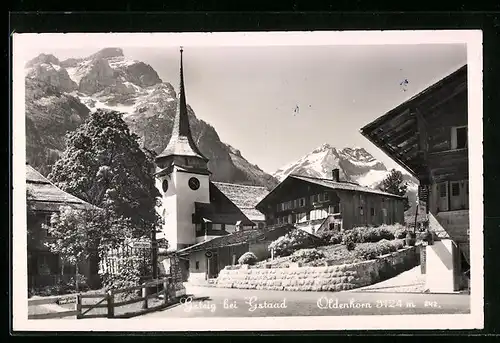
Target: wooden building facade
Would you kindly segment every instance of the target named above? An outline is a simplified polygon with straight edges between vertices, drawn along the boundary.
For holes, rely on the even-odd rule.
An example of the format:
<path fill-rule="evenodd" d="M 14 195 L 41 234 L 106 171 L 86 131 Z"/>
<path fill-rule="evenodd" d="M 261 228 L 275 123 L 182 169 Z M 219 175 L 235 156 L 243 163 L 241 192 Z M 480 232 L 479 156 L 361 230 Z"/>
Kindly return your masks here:
<path fill-rule="evenodd" d="M 53 214 L 59 212 L 61 206 L 68 206 L 75 209 L 86 210 L 95 208 L 90 204 L 61 190 L 53 184 L 46 178 L 26 163 L 27 207 L 27 219 L 28 287 L 31 289 L 39 289 L 48 286 L 52 286 L 62 282 L 66 282 L 75 277 L 76 267 L 63 262 L 61 258 L 57 255 L 52 253 L 45 244 L 53 240 L 48 230 L 44 229 L 43 224 L 50 226 L 50 219 Z M 93 277 L 99 277 L 95 274 L 89 275 L 90 271 L 86 263 L 79 264 L 79 273 L 86 276 L 90 282 L 94 282 Z"/>
<path fill-rule="evenodd" d="M 404 198 L 396 195 L 365 187 L 352 183 L 338 180 L 338 168 L 332 172 L 332 179 L 323 179 L 298 175 L 290 175 L 267 195 L 256 207 L 260 211 L 266 215 L 266 225 L 272 225 L 284 223 L 290 223 L 312 234 L 317 234 L 324 230 L 344 230 L 362 226 L 378 226 L 385 224 L 404 223 Z"/>
<path fill-rule="evenodd" d="M 469 208 L 468 129 L 467 66 L 464 66 L 417 95 L 361 129 L 362 134 L 419 180 L 419 199 L 424 202 L 429 218 L 429 224 L 438 238 L 453 240 L 454 290 L 463 288 L 463 275 L 469 272 Z"/>

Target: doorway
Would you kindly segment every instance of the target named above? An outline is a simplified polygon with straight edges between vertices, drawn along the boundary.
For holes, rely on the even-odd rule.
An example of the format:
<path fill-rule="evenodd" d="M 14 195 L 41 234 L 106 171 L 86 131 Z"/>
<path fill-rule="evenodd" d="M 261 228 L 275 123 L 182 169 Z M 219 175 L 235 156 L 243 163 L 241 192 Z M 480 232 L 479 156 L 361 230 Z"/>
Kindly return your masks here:
<path fill-rule="evenodd" d="M 207 269 L 208 279 L 212 279 L 217 277 L 218 275 L 219 270 L 218 265 L 218 254 L 217 252 L 213 252 L 212 256 L 209 258 L 207 258 Z"/>

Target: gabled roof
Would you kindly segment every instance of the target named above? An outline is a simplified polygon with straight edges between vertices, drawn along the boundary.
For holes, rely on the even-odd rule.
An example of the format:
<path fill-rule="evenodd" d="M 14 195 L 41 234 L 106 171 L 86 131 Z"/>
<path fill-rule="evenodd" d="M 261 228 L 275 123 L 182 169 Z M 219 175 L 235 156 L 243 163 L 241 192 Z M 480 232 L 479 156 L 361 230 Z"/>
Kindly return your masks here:
<path fill-rule="evenodd" d="M 182 50 L 181 48 L 180 65 L 180 85 L 178 94 L 176 114 L 172 131 L 172 135 L 168 144 L 162 153 L 157 156 L 156 160 L 173 155 L 180 156 L 188 156 L 197 157 L 206 161 L 209 160 L 203 155 L 194 142 L 190 127 L 186 100 L 183 73 L 183 69 Z"/>
<path fill-rule="evenodd" d="M 419 147 L 418 127 L 416 117 L 417 112 L 421 114 L 424 119 L 431 112 L 437 112 L 428 110 L 457 95 L 467 93 L 467 64 L 456 70 L 456 71 L 432 85 L 362 128 L 359 132 L 414 176 L 418 178 L 422 174 L 426 173 L 424 160 Z"/>
<path fill-rule="evenodd" d="M 398 198 L 404 198 L 399 196 L 379 190 L 366 187 L 350 182 L 337 182 L 333 180 L 329 179 L 318 178 L 306 176 L 296 175 L 292 174 L 290 177 L 304 181 L 317 184 L 323 186 L 327 187 L 331 189 L 340 190 L 352 191 L 375 194 Z"/>
<path fill-rule="evenodd" d="M 265 187 L 227 183 L 221 182 L 211 182 L 230 200 L 251 220 L 260 221 L 265 220 L 265 216 L 254 207 L 270 192 Z"/>
<path fill-rule="evenodd" d="M 26 168 L 26 185 L 29 196 L 27 200 L 34 210 L 43 211 L 58 211 L 60 206 L 67 205 L 79 209 L 87 209 L 96 208 L 96 207 L 62 190 L 56 186 L 27 163 Z"/>
<path fill-rule="evenodd" d="M 240 211 L 229 208 L 224 209 L 218 208 L 212 203 L 203 203 L 195 202 L 195 214 L 196 222 L 202 222 L 203 218 L 209 220 L 214 223 L 222 224 L 235 225 L 239 220 L 243 226 L 244 225 L 250 226 L 254 224 Z"/>
<path fill-rule="evenodd" d="M 223 236 L 216 237 L 206 241 L 198 243 L 178 251 L 179 254 L 184 255 L 198 251 L 202 251 L 219 248 L 227 246 L 231 246 L 240 245 L 245 243 L 258 241 L 261 240 L 274 240 L 292 230 L 296 228 L 290 224 L 284 224 L 282 225 L 261 229 L 255 229 L 239 231 Z"/>
<path fill-rule="evenodd" d="M 393 194 L 370 188 L 366 187 L 350 182 L 342 182 L 344 181 L 337 182 L 331 179 L 326 179 L 300 175 L 290 174 L 265 197 L 255 206 L 259 209 L 267 200 L 272 195 L 279 191 L 283 184 L 296 180 L 318 185 L 326 187 L 330 189 L 337 190 L 357 192 L 360 192 L 385 196 L 400 199 L 404 198 Z"/>

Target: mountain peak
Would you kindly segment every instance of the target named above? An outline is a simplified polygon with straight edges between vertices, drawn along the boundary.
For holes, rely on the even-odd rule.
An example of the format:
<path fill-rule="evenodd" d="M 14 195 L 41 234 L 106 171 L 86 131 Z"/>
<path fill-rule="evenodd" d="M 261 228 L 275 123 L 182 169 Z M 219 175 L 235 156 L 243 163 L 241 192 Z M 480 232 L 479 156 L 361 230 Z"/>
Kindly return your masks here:
<path fill-rule="evenodd" d="M 312 151 L 314 152 L 318 152 L 334 149 L 336 148 L 332 147 L 329 143 L 324 143 L 318 147 Z"/>
<path fill-rule="evenodd" d="M 123 49 L 119 48 L 108 47 L 108 48 L 101 49 L 101 50 L 94 54 L 89 57 L 91 59 L 97 59 L 102 58 L 107 59 L 117 57 L 122 57 L 124 56 Z"/>
<path fill-rule="evenodd" d="M 43 64 L 43 63 L 59 65 L 60 63 L 59 59 L 53 55 L 49 54 L 42 53 L 25 64 L 27 68 L 37 64 Z"/>

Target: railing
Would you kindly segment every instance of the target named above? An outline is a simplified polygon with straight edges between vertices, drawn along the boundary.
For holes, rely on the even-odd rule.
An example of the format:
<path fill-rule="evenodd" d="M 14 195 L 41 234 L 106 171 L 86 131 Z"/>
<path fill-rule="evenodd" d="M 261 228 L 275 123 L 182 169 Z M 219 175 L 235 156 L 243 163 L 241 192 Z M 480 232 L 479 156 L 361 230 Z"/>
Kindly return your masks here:
<path fill-rule="evenodd" d="M 63 311 L 57 312 L 44 313 L 34 314 L 28 314 L 28 319 L 46 319 L 61 318 L 78 315 L 79 312 L 77 308 L 74 310 Z M 68 296 L 56 296 L 52 297 L 48 297 L 32 299 L 28 299 L 28 306 L 46 305 L 53 304 L 57 303 L 57 301 L 63 298 L 68 298 Z"/>
<path fill-rule="evenodd" d="M 77 319 L 92 318 L 127 318 L 155 311 L 163 308 L 169 305 L 169 301 L 176 296 L 170 297 L 173 285 L 172 280 L 169 276 L 168 278 L 156 280 L 136 286 L 119 289 L 97 294 L 76 294 L 76 306 L 75 310 L 62 311 L 54 313 L 33 314 L 28 316 L 28 319 L 38 319 L 61 318 L 75 315 Z M 31 306 L 46 304 L 55 304 L 59 299 L 71 297 L 72 296 L 65 296 L 49 297 L 41 299 L 28 299 L 28 305 Z M 115 308 L 135 303 L 142 303 L 141 310 L 122 314 L 115 314 Z M 141 297 L 122 301 L 116 302 L 115 296 L 122 293 L 136 291 L 141 289 Z M 148 307 L 148 299 L 158 297 L 163 294 L 163 300 L 161 304 L 153 307 Z M 86 298 L 101 298 L 97 303 L 91 304 L 83 304 L 81 300 Z M 161 290 L 151 294 L 147 294 L 149 289 L 160 285 L 164 286 Z M 88 313 L 94 309 L 105 309 L 105 313 L 93 314 Z"/>

